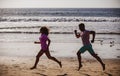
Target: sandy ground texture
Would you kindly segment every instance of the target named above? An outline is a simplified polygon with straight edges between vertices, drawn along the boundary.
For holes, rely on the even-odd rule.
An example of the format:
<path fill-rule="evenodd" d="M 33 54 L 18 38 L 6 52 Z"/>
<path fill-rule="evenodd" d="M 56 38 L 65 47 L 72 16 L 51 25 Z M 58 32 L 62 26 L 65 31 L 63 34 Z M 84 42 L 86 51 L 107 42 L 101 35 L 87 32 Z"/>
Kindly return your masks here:
<path fill-rule="evenodd" d="M 81 71 L 77 71 L 78 67 L 78 63 L 77 58 L 58 58 L 62 63 L 63 67 L 61 68 L 60 69 L 59 65 L 55 62 L 46 58 L 41 58 L 37 67 L 37 69 L 31 70 L 29 69 L 33 66 L 35 59 L 36 58 L 28 57 L 5 57 L 1 56 L 0 59 L 0 76 L 120 76 L 120 59 L 105 59 L 103 60 L 106 65 L 106 70 L 104 71 L 102 71 L 102 68 L 100 64 L 94 59 L 83 59 L 82 61 L 83 67 L 79 70 Z"/>

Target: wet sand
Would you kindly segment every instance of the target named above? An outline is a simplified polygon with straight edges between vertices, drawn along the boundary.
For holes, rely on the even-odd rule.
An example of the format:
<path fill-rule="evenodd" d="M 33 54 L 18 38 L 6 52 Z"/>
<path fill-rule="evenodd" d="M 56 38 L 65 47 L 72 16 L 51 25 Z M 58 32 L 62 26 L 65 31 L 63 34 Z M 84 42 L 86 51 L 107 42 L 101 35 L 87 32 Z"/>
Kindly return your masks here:
<path fill-rule="evenodd" d="M 57 58 L 62 62 L 63 67 L 61 69 L 58 64 L 50 60 L 45 57 L 42 57 L 40 60 L 38 65 L 36 69 L 32 70 L 30 70 L 30 67 L 32 67 L 34 63 L 35 59 L 35 57 L 13 57 L 1 56 L 0 59 L 0 76 L 120 76 L 120 67 L 119 62 L 120 64 L 120 59 L 105 59 L 103 60 L 106 65 L 106 70 L 104 71 L 102 71 L 102 68 L 100 64 L 94 59 L 82 59 L 82 61 L 83 67 L 79 70 L 81 71 L 77 71 L 78 67 L 78 63 L 77 58 L 72 57 L 68 58 L 67 57 L 59 58 L 61 57 Z"/>

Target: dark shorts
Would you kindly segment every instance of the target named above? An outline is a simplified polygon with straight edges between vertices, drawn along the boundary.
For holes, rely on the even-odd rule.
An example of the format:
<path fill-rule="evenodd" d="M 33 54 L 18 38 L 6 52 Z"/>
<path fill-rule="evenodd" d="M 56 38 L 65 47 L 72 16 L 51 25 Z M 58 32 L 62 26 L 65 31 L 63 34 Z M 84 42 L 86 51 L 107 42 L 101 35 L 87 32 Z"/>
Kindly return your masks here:
<path fill-rule="evenodd" d="M 83 53 L 87 50 L 89 53 L 94 54 L 95 53 L 93 49 L 91 44 L 87 45 L 85 45 L 78 50 L 82 53 Z"/>

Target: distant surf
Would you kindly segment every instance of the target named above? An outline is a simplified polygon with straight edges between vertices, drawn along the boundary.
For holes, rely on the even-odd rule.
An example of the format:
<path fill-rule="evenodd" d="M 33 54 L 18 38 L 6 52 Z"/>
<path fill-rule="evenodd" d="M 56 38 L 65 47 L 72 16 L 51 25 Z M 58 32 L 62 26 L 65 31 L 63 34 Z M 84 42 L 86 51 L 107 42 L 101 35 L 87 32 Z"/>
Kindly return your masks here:
<path fill-rule="evenodd" d="M 71 16 L 76 17 L 80 16 L 85 17 L 120 17 L 120 8 L 0 8 L 0 16 L 8 16 L 6 17 L 11 16 L 24 16 L 22 17 L 27 16 L 25 17 L 33 16 L 46 17 L 50 17 L 63 16 L 68 17 L 66 16 L 73 17 Z"/>
<path fill-rule="evenodd" d="M 77 28 L 78 27 L 77 25 L 82 22 L 87 24 L 88 29 L 93 30 L 97 30 L 97 34 L 120 34 L 120 8 L 0 8 L 0 33 L 20 33 L 35 34 L 39 33 L 39 28 L 44 25 L 46 25 L 51 29 L 50 33 L 55 34 L 73 34 L 73 30 Z"/>

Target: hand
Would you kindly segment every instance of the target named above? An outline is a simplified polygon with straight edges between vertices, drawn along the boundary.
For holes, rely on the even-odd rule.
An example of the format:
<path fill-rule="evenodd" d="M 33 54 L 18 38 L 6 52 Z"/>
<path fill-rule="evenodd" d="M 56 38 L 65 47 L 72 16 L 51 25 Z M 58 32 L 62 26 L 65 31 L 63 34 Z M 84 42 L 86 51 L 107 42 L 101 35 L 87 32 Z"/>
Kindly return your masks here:
<path fill-rule="evenodd" d="M 74 30 L 75 33 L 77 33 L 77 30 Z"/>
<path fill-rule="evenodd" d="M 94 43 L 94 40 L 91 40 L 91 43 Z"/>
<path fill-rule="evenodd" d="M 36 44 L 38 42 L 35 41 L 34 43 Z"/>

